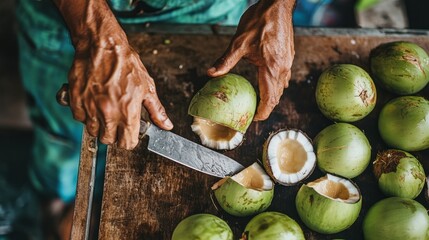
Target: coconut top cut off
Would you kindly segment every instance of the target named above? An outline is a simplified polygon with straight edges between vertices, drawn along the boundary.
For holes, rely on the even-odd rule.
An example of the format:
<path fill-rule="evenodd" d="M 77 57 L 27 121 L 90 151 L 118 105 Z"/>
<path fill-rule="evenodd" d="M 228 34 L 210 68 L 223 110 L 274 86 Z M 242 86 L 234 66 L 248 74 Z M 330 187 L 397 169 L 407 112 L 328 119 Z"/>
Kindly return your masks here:
<path fill-rule="evenodd" d="M 203 145 L 214 149 L 223 150 L 230 150 L 236 147 L 242 142 L 244 134 L 252 122 L 256 109 L 257 99 L 255 90 L 250 82 L 245 78 L 239 75 L 230 73 L 215 78 L 211 78 L 193 97 L 189 105 L 188 114 L 194 117 L 194 121 L 192 129 L 195 133 L 199 135 Z"/>
<path fill-rule="evenodd" d="M 255 162 L 251 165 L 233 176 L 224 178 L 217 182 L 212 186 L 212 190 L 215 190 L 221 186 L 226 180 L 230 178 L 241 185 L 248 189 L 251 189 L 259 191 L 265 191 L 270 190 L 274 187 L 274 183 L 264 170 L 259 164 Z"/>
<path fill-rule="evenodd" d="M 272 134 L 267 140 L 264 147 L 264 166 L 268 173 L 279 183 L 285 185 L 294 185 L 307 178 L 314 170 L 316 163 L 316 158 L 311 140 L 301 131 L 292 129 L 286 130 L 284 129 Z"/>
<path fill-rule="evenodd" d="M 307 186 L 313 188 L 317 192 L 322 195 L 333 200 L 342 202 L 347 203 L 357 203 L 360 199 L 360 194 L 359 190 L 356 185 L 349 180 L 345 178 L 338 177 L 330 174 L 326 174 L 326 176 L 320 178 L 314 181 L 307 184 Z"/>
<path fill-rule="evenodd" d="M 213 122 L 209 120 L 197 117 L 194 117 L 193 125 L 192 123 L 191 127 L 193 132 L 197 134 L 200 138 L 203 145 L 213 149 L 222 150 L 230 150 L 235 148 L 240 145 L 243 140 L 243 133 L 240 132 L 226 126 Z"/>

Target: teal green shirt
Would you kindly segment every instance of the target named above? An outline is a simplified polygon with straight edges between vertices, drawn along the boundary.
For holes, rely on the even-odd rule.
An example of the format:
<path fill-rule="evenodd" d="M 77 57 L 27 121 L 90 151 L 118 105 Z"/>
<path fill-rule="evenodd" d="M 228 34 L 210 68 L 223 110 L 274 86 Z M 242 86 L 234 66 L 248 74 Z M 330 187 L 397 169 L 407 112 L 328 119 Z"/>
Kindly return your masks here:
<path fill-rule="evenodd" d="M 109 0 L 110 7 L 116 14 L 122 23 L 164 22 L 181 23 L 202 23 L 228 25 L 237 25 L 241 16 L 248 6 L 248 0 L 147 0 L 143 1 L 127 0 Z"/>

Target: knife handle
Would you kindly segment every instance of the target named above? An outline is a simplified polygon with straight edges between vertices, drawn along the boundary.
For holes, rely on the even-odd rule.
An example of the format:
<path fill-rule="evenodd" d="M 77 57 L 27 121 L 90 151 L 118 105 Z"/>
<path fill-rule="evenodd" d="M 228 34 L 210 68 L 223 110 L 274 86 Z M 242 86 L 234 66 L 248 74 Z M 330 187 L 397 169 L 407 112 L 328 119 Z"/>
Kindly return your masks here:
<path fill-rule="evenodd" d="M 152 122 L 148 121 L 141 119 L 140 122 L 139 138 L 143 138 L 147 133 L 152 124 L 150 123 Z"/>
<path fill-rule="evenodd" d="M 63 106 L 68 106 L 70 105 L 69 96 L 69 85 L 66 83 L 64 83 L 57 93 L 56 95 L 56 99 L 59 104 Z"/>

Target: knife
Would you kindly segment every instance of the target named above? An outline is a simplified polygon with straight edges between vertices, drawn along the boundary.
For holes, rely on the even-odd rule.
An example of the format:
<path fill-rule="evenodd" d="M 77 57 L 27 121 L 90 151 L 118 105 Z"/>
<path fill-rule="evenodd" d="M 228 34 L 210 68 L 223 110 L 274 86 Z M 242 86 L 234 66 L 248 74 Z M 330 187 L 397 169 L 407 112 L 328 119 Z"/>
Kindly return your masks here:
<path fill-rule="evenodd" d="M 245 168 L 243 166 L 234 160 L 222 154 L 175 134 L 170 131 L 163 130 L 148 121 L 142 120 L 140 122 L 140 133 L 143 138 L 145 135 L 149 136 L 148 150 L 169 159 L 193 169 L 210 175 L 222 178 L 232 175 Z"/>

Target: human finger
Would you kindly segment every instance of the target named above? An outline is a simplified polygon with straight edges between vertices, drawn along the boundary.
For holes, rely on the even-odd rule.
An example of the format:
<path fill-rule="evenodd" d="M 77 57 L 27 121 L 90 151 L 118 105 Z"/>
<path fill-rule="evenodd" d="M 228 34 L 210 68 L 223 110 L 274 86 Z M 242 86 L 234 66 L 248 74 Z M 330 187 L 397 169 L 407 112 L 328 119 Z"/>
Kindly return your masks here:
<path fill-rule="evenodd" d="M 150 96 L 146 97 L 143 101 L 143 104 L 149 114 L 149 115 L 151 119 L 155 124 L 163 129 L 167 130 L 171 130 L 173 127 L 173 125 L 171 121 L 168 117 L 166 113 L 165 109 L 159 100 L 156 94 L 157 93 L 150 93 Z"/>
<path fill-rule="evenodd" d="M 99 138 L 102 143 L 107 144 L 112 144 L 116 142 L 118 122 L 118 116 L 114 115 L 117 114 L 115 109 L 109 99 L 100 99 L 99 102 L 98 109 L 101 114 L 100 115 L 101 120 L 99 134 Z"/>
<path fill-rule="evenodd" d="M 112 144 L 116 142 L 117 134 L 117 123 L 113 121 L 109 120 L 104 120 L 104 123 L 100 128 L 99 140 L 104 144 Z"/>
<path fill-rule="evenodd" d="M 140 116 L 142 105 L 140 104 L 135 104 L 136 106 L 135 107 L 131 107 L 128 111 L 129 114 L 126 115 L 126 118 L 125 123 L 119 125 L 117 130 L 118 146 L 125 149 L 130 150 L 134 149 L 136 145 L 137 145 L 139 140 L 138 140 L 140 125 Z"/>
<path fill-rule="evenodd" d="M 235 43 L 231 43 L 231 44 L 221 57 L 216 60 L 212 67 L 207 70 L 207 74 L 212 77 L 215 77 L 223 75 L 228 73 L 238 62 L 243 56 L 244 54 L 244 50 L 240 47 L 238 48 L 234 47 Z"/>
<path fill-rule="evenodd" d="M 127 150 L 131 150 L 135 148 L 138 144 L 138 140 L 139 128 L 134 127 L 127 125 L 121 125 L 123 126 L 118 126 L 117 134 L 118 140 L 118 145 L 119 147 Z M 137 129 L 137 131 L 134 130 Z"/>
<path fill-rule="evenodd" d="M 82 69 L 84 68 L 83 64 L 79 63 L 80 62 L 75 61 L 68 76 L 69 82 L 69 103 L 74 119 L 81 122 L 85 122 L 87 116 L 85 111 L 81 92 L 83 87 L 82 83 L 82 79 L 84 78 Z"/>
<path fill-rule="evenodd" d="M 270 71 L 267 67 L 260 67 L 258 74 L 259 82 L 260 102 L 259 102 L 256 115 L 254 117 L 254 121 L 259 121 L 267 119 L 275 107 L 279 102 L 281 96 L 284 90 L 284 83 L 278 79 L 278 73 Z"/>
<path fill-rule="evenodd" d="M 86 129 L 91 136 L 96 137 L 99 135 L 100 124 L 99 120 L 97 116 L 97 110 L 95 106 L 94 102 L 91 102 L 89 107 L 88 105 L 87 110 L 88 108 L 87 114 L 88 118 L 87 116 L 85 123 L 86 125 Z"/>

